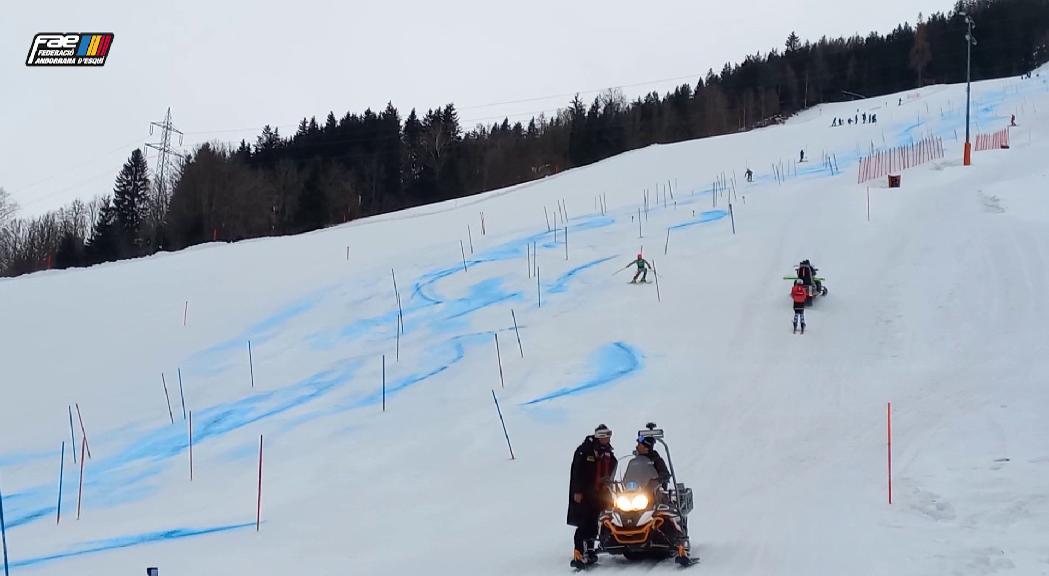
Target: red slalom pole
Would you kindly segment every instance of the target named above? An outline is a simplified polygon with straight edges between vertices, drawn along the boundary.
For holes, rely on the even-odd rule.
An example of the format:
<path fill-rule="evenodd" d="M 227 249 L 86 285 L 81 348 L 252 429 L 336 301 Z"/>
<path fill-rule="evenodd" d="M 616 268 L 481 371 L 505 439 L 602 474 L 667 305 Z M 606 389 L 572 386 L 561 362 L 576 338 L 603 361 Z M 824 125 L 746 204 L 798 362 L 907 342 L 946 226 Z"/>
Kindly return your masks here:
<path fill-rule="evenodd" d="M 257 511 L 257 521 L 256 525 L 257 533 L 260 529 L 261 519 L 261 504 L 262 484 L 263 462 L 263 435 L 260 434 L 259 465 L 258 488 Z"/>
<path fill-rule="evenodd" d="M 892 436 L 891 413 L 891 401 L 887 405 L 887 441 L 888 485 L 888 500 L 889 504 L 892 504 Z"/>
<path fill-rule="evenodd" d="M 76 408 L 84 442 L 84 446 L 86 450 L 88 457 L 91 457 L 90 449 L 87 443 L 87 437 L 86 432 L 78 402 L 75 403 Z M 83 450 L 82 452 L 82 458 L 83 456 Z"/>
<path fill-rule="evenodd" d="M 85 455 L 87 441 L 85 435 L 82 439 L 82 445 L 80 467 L 79 486 L 78 490 L 77 513 L 77 520 L 80 520 L 82 495 L 83 482 Z"/>

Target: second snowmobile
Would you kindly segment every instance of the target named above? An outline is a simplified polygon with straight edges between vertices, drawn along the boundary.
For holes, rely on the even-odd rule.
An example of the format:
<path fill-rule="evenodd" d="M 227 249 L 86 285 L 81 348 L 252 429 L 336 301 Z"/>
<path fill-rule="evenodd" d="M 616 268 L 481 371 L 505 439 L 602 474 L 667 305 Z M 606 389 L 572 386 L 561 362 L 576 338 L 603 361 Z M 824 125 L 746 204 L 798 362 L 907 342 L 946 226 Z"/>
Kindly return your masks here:
<path fill-rule="evenodd" d="M 664 439 L 664 431 L 650 422 L 646 429 L 639 431 L 639 440 L 652 438 L 664 447 L 670 474 L 669 480 L 664 484 L 652 460 L 646 456 L 636 454 L 619 462 L 610 485 L 609 506 L 600 514 L 597 552 L 613 555 L 621 555 L 630 560 L 651 556 L 666 558 L 674 555 L 676 563 L 687 567 L 698 561 L 690 556 L 687 517 L 693 508 L 693 491 L 677 481 L 669 449 Z"/>

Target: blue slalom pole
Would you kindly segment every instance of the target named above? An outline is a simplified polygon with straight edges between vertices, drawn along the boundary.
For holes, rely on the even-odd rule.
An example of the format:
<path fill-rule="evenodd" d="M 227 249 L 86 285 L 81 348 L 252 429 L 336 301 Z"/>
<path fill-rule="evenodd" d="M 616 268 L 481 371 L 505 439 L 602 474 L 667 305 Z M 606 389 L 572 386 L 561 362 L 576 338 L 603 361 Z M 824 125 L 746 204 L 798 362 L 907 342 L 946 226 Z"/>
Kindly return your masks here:
<path fill-rule="evenodd" d="M 62 445 L 62 454 L 60 466 L 60 477 L 58 497 L 57 514 L 56 524 L 60 524 L 61 512 L 62 494 L 63 490 L 64 468 L 64 463 L 65 443 L 63 440 Z"/>
<path fill-rule="evenodd" d="M 492 392 L 492 396 L 496 406 L 497 410 L 508 446 L 511 457 L 511 461 L 515 459 L 512 448 L 503 417 L 496 395 L 493 388 Z"/>
<path fill-rule="evenodd" d="M 2 539 L 2 544 L 4 559 L 4 570 L 5 576 L 9 576 L 9 566 L 6 536 L 6 527 L 3 510 L 3 501 L 2 490 L 0 490 L 0 539 Z"/>

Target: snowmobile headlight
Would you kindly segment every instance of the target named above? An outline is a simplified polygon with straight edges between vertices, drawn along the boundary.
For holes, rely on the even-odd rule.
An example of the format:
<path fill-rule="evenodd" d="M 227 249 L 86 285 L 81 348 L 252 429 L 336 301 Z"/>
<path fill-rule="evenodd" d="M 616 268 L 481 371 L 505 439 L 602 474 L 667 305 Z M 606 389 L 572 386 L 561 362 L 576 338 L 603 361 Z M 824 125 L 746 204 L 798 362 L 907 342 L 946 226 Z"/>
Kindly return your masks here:
<path fill-rule="evenodd" d="M 628 512 L 642 510 L 647 508 L 649 504 L 649 500 L 647 496 L 643 494 L 622 494 L 617 497 L 616 502 L 616 506 L 621 510 Z"/>
<path fill-rule="evenodd" d="M 632 500 L 632 504 L 635 510 L 642 510 L 647 508 L 649 504 L 648 496 L 642 493 L 634 496 Z"/>

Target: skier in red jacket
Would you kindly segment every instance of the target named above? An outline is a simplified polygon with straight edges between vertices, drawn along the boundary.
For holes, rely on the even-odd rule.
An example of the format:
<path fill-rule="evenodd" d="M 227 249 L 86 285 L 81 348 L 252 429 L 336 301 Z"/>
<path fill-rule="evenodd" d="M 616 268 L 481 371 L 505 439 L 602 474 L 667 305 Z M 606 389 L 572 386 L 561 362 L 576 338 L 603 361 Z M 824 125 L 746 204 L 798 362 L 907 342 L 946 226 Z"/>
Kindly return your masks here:
<path fill-rule="evenodd" d="M 797 278 L 791 291 L 791 296 L 793 303 L 794 310 L 793 327 L 795 333 L 797 332 L 800 324 L 801 333 L 804 334 L 806 324 L 804 315 L 805 305 L 808 295 L 808 291 L 802 279 Z"/>

